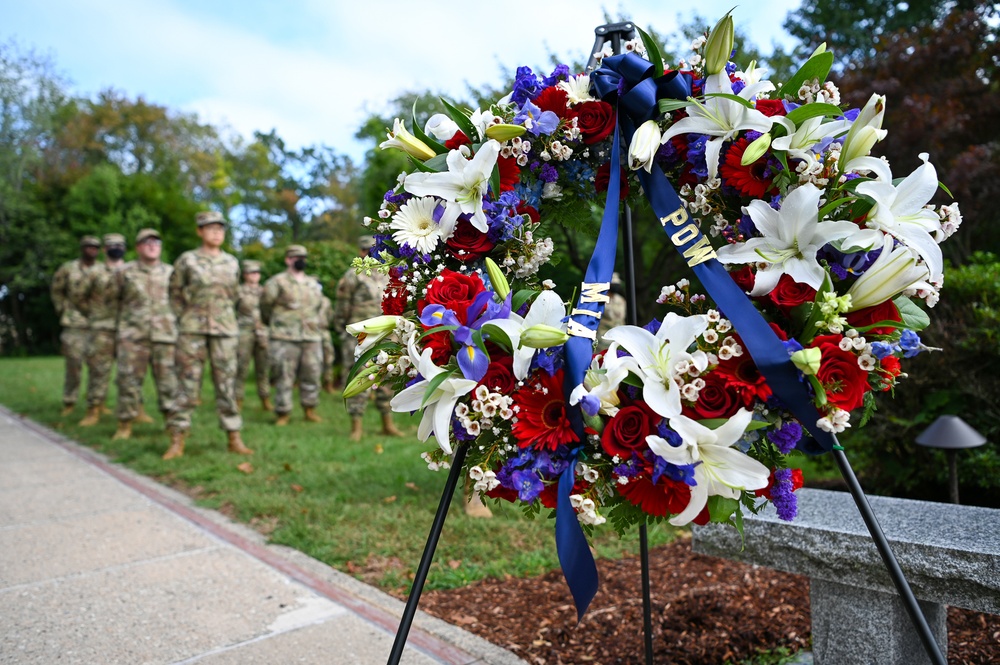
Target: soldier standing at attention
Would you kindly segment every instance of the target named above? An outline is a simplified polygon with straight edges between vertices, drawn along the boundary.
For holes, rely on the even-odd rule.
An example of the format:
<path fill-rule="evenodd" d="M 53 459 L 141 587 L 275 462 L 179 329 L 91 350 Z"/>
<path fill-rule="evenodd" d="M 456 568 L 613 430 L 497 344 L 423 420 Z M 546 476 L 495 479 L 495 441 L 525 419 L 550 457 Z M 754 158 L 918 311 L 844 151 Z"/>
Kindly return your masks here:
<path fill-rule="evenodd" d="M 100 241 L 96 236 L 86 235 L 80 239 L 81 257 L 65 263 L 56 271 L 51 284 L 51 297 L 55 310 L 60 317 L 62 353 L 65 359 L 65 370 L 62 417 L 71 415 L 77 401 L 83 365 L 86 359 L 90 333 L 84 298 L 90 275 L 96 265 L 96 260 L 100 252 Z"/>
<path fill-rule="evenodd" d="M 284 426 L 288 424 L 292 407 L 293 384 L 298 380 L 301 404 L 308 422 L 322 422 L 322 418 L 315 411 L 319 397 L 319 384 L 322 368 L 322 338 L 320 332 L 320 311 L 322 292 L 319 281 L 305 273 L 307 252 L 302 245 L 290 245 L 285 252 L 286 271 L 273 276 L 266 282 L 260 304 L 262 319 L 269 327 L 270 364 L 276 375 L 275 386 L 275 425 Z"/>
<path fill-rule="evenodd" d="M 334 378 L 335 350 L 330 327 L 333 322 L 333 305 L 329 298 L 323 295 L 319 315 L 320 332 L 322 339 L 323 364 L 322 383 L 323 391 L 331 395 L 335 392 Z"/>
<path fill-rule="evenodd" d="M 222 250 L 225 234 L 225 220 L 219 211 L 198 212 L 196 220 L 202 247 L 184 253 L 176 260 L 170 282 L 170 297 L 172 309 L 177 317 L 179 332 L 175 359 L 178 375 L 178 409 L 170 418 L 171 443 L 163 459 L 173 459 L 182 455 L 202 377 L 205 360 L 210 359 L 220 427 L 227 432 L 229 451 L 238 454 L 253 454 L 241 440 L 242 419 L 237 408 L 234 390 L 237 364 L 238 330 L 235 312 L 235 305 L 239 283 L 239 264 L 236 258 Z"/>
<path fill-rule="evenodd" d="M 388 284 L 388 276 L 373 271 L 371 275 L 359 274 L 350 267 L 338 282 L 334 318 L 334 324 L 342 340 L 342 356 L 346 377 L 354 361 L 357 343 L 354 336 L 346 333 L 346 325 L 380 315 L 382 296 Z M 352 420 L 351 441 L 360 441 L 363 430 L 363 417 L 369 398 L 368 392 L 347 399 L 347 408 Z M 392 396 L 387 387 L 380 387 L 375 394 L 376 407 L 381 414 L 383 426 L 382 433 L 389 436 L 401 436 L 392 419 L 392 412 L 389 404 Z M 373 236 L 362 236 L 359 240 L 359 254 L 364 258 L 375 243 Z"/>
<path fill-rule="evenodd" d="M 113 233 L 103 236 L 104 251 L 106 259 L 104 263 L 96 265 L 90 276 L 85 297 L 90 331 L 90 339 L 87 358 L 88 372 L 87 400 L 88 404 L 87 415 L 78 423 L 82 427 L 90 427 L 98 423 L 106 404 L 110 378 L 115 361 L 115 349 L 119 308 L 119 290 L 118 273 L 124 268 L 125 238 L 122 234 Z"/>
<path fill-rule="evenodd" d="M 236 306 L 239 331 L 238 362 L 235 387 L 237 406 L 242 411 L 245 383 L 251 360 L 254 360 L 257 390 L 262 409 L 271 412 L 268 349 L 268 331 L 261 318 L 260 303 L 263 287 L 260 283 L 261 275 L 260 261 L 244 260 L 242 264 L 243 283 L 239 286 Z"/>
<path fill-rule="evenodd" d="M 175 345 L 177 338 L 177 324 L 169 299 L 169 283 L 174 267 L 159 260 L 162 247 L 160 234 L 156 230 L 147 228 L 138 232 L 136 240 L 137 261 L 128 263 L 118 275 L 121 293 L 117 345 L 117 380 L 118 390 L 117 413 L 118 427 L 112 439 L 130 439 L 134 422 L 142 422 L 142 385 L 150 363 L 157 392 L 159 411 L 168 419 L 177 409 L 177 380 L 175 368 Z M 153 422 L 147 415 L 146 421 Z"/>

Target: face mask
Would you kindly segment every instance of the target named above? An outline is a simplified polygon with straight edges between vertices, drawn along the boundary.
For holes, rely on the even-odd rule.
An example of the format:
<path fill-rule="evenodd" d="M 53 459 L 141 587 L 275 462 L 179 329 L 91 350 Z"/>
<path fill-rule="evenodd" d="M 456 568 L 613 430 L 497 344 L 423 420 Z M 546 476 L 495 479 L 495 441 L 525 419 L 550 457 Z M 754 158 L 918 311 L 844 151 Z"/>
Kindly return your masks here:
<path fill-rule="evenodd" d="M 304 271 L 306 267 L 306 259 L 299 257 L 294 260 L 293 265 L 294 269 L 298 271 Z"/>
<path fill-rule="evenodd" d="M 106 250 L 106 254 L 108 258 L 115 260 L 121 259 L 125 254 L 125 249 L 120 247 L 113 247 Z"/>

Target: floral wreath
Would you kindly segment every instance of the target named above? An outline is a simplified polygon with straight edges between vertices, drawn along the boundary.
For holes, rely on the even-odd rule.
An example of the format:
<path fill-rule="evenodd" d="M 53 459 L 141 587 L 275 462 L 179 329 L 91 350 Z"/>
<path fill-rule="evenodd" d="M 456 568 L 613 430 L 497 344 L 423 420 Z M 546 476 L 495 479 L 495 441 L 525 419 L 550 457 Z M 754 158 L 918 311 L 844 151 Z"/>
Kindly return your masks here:
<path fill-rule="evenodd" d="M 785 85 L 777 87 L 752 63 L 742 70 L 733 61 L 733 21 L 727 14 L 707 36 L 695 39 L 688 62 L 668 70 L 648 34 L 625 44 L 626 55 L 595 54 L 600 70 L 576 76 L 561 64 L 546 78 L 519 67 L 511 92 L 485 110 L 463 111 L 451 105 L 411 133 L 398 118 L 382 147 L 405 150 L 416 168 L 387 193 L 376 218 L 365 218 L 378 243 L 357 269 L 387 273 L 390 281 L 382 302 L 383 315 L 347 327 L 361 342 L 345 397 L 378 385 L 392 387 L 394 411 L 422 413 L 417 436 L 438 446 L 422 455 L 431 469 L 448 468 L 456 446 L 467 446 L 463 471 L 477 490 L 497 500 L 519 503 L 528 514 L 551 508 L 587 532 L 608 520 L 619 533 L 638 523 L 666 519 L 673 525 L 714 521 L 741 525 L 743 511 L 756 513 L 769 501 L 786 521 L 794 518 L 801 472 L 789 468 L 787 454 L 871 417 L 875 393 L 892 390 L 903 376 L 901 361 L 926 349 L 917 334 L 930 320 L 915 299 L 933 308 L 944 278 L 940 246 L 962 222 L 957 204 L 937 207 L 928 204 L 940 185 L 929 158 L 903 179 L 895 179 L 887 161 L 868 154 L 888 133 L 881 125 L 887 98 L 875 94 L 862 109 L 843 109 L 836 85 L 825 80 L 834 57 L 820 48 Z M 541 215 L 558 217 L 591 203 L 606 204 L 605 227 L 616 223 L 618 200 L 644 192 L 652 200 L 669 181 L 678 186 L 680 208 L 660 221 L 691 264 L 724 266 L 722 290 L 736 290 L 771 339 L 792 380 L 781 395 L 754 351 L 760 332 L 743 336 L 727 315 L 739 308 L 694 292 L 686 278 L 661 289 L 662 315 L 644 326 L 620 325 L 602 335 L 603 351 L 593 352 L 596 324 L 607 298 L 607 279 L 587 279 L 576 308 L 537 274 L 553 253 L 553 240 L 539 236 Z M 653 101 L 637 117 L 626 110 L 645 89 Z M 572 345 L 585 349 L 583 367 L 574 369 Z M 790 393 L 799 392 L 806 406 L 790 410 Z M 618 157 L 620 139 L 628 141 L 627 155 Z M 677 232 L 666 220 L 691 224 Z"/>

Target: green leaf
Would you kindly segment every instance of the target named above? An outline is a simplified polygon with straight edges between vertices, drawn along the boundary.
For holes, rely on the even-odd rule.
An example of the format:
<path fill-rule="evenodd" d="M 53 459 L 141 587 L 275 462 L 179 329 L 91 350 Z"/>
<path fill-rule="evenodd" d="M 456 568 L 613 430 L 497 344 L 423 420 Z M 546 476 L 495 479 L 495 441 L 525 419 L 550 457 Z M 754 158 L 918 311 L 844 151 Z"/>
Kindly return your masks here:
<path fill-rule="evenodd" d="M 753 109 L 752 102 L 737 95 L 726 93 L 709 93 L 704 95 L 706 97 L 721 97 L 738 103 L 749 109 Z"/>
<path fill-rule="evenodd" d="M 523 289 L 516 292 L 512 298 L 511 306 L 511 310 L 515 312 L 520 309 L 522 305 L 537 296 L 537 292 L 530 289 Z"/>
<path fill-rule="evenodd" d="M 428 335 L 440 332 L 450 332 L 458 329 L 458 326 L 454 325 L 440 325 L 429 328 L 418 333 L 415 339 L 419 340 Z"/>
<path fill-rule="evenodd" d="M 817 305 L 812 307 L 812 311 L 803 328 L 802 336 L 799 340 L 803 345 L 807 345 L 815 336 L 817 330 L 816 323 L 821 320 L 822 315 L 821 308 Z M 816 303 L 820 302 L 824 294 L 834 290 L 829 273 L 824 271 L 824 281 L 817 293 L 814 302 Z"/>
<path fill-rule="evenodd" d="M 413 135 L 417 138 L 422 141 L 437 154 L 443 154 L 449 151 L 443 144 L 428 136 L 418 124 L 416 114 L 416 100 L 414 102 L 411 112 L 411 117 L 413 129 Z"/>
<path fill-rule="evenodd" d="M 819 210 L 817 219 L 821 221 L 835 210 L 845 204 L 856 200 L 852 197 L 844 197 L 830 201 Z"/>
<path fill-rule="evenodd" d="M 807 120 L 816 117 L 838 117 L 843 115 L 843 111 L 839 106 L 823 103 L 811 103 L 799 107 L 788 113 L 786 117 L 798 127 Z"/>
<path fill-rule="evenodd" d="M 863 411 L 858 424 L 858 427 L 864 427 L 871 419 L 877 409 L 877 403 L 874 394 L 869 391 L 864 394 Z"/>
<path fill-rule="evenodd" d="M 491 175 L 489 185 L 495 199 L 500 197 L 500 178 L 499 163 L 494 165 Z"/>
<path fill-rule="evenodd" d="M 954 199 L 954 196 L 947 186 L 942 182 L 939 181 L 938 185 L 950 198 Z"/>
<path fill-rule="evenodd" d="M 920 331 L 927 327 L 930 323 L 930 319 L 926 312 L 907 297 L 903 296 L 899 296 L 893 301 L 900 313 L 904 326 L 915 331 Z"/>
<path fill-rule="evenodd" d="M 726 418 L 714 418 L 712 419 L 704 419 L 698 421 L 700 424 L 710 429 L 716 429 L 726 423 L 730 419 Z M 753 431 L 764 428 L 769 427 L 771 424 L 765 421 L 752 420 L 749 424 L 746 431 Z"/>
<path fill-rule="evenodd" d="M 654 71 L 653 78 L 662 77 L 664 73 L 664 66 L 662 56 L 657 45 L 650 35 L 640 27 L 636 26 L 646 50 L 649 62 L 653 65 Z"/>
<path fill-rule="evenodd" d="M 429 167 L 426 163 L 421 161 L 417 159 L 411 155 L 407 154 L 408 159 L 418 171 L 429 173 L 435 173 L 439 170 Z M 435 156 L 432 160 L 437 158 Z"/>
<path fill-rule="evenodd" d="M 383 341 L 373 347 L 362 354 L 356 361 L 352 367 L 344 383 L 345 386 L 350 383 L 353 379 L 365 366 L 368 361 L 376 356 L 381 350 L 391 351 L 397 351 L 400 347 L 399 343 Z"/>
<path fill-rule="evenodd" d="M 425 390 L 425 393 L 421 402 L 421 410 L 425 407 L 427 402 L 442 383 L 453 375 L 453 371 L 443 371 L 428 381 L 428 384 Z"/>
<path fill-rule="evenodd" d="M 481 141 L 478 131 L 474 126 L 468 116 L 459 109 L 443 98 L 439 98 L 444 106 L 447 114 L 458 125 L 460 130 L 474 143 Z"/>
<path fill-rule="evenodd" d="M 448 170 L 447 161 L 447 154 L 441 154 L 431 158 L 422 164 L 433 172 L 443 172 Z"/>
<path fill-rule="evenodd" d="M 709 512 L 711 522 L 716 523 L 731 523 L 733 514 L 739 510 L 739 500 L 716 495 L 708 498 L 707 505 Z"/>
<path fill-rule="evenodd" d="M 815 54 L 777 91 L 776 98 L 781 99 L 787 95 L 797 99 L 798 91 L 804 82 L 816 79 L 822 83 L 826 80 L 834 60 L 833 53 L 828 51 Z"/>
<path fill-rule="evenodd" d="M 683 100 L 662 99 L 658 101 L 659 111 L 664 114 L 690 106 L 695 103 L 690 100 Z"/>
<path fill-rule="evenodd" d="M 515 350 L 512 342 L 506 332 L 500 328 L 489 323 L 491 322 L 487 322 L 482 325 L 482 330 L 486 333 L 486 337 L 491 341 L 503 347 L 512 353 Z"/>

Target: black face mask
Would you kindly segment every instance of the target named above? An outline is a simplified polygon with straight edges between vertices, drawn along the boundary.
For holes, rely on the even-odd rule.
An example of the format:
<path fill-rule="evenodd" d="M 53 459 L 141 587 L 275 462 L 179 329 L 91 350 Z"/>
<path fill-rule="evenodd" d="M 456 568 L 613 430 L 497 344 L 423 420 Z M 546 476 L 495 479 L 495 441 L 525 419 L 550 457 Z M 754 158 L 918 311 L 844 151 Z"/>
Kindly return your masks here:
<path fill-rule="evenodd" d="M 305 258 L 299 257 L 294 260 L 293 265 L 294 269 L 298 271 L 304 271 L 306 267 L 307 263 Z"/>
<path fill-rule="evenodd" d="M 105 253 L 108 258 L 115 260 L 121 259 L 125 254 L 125 249 L 121 247 L 111 247 L 106 250 Z"/>

